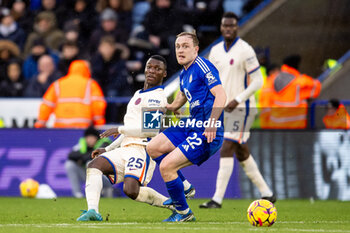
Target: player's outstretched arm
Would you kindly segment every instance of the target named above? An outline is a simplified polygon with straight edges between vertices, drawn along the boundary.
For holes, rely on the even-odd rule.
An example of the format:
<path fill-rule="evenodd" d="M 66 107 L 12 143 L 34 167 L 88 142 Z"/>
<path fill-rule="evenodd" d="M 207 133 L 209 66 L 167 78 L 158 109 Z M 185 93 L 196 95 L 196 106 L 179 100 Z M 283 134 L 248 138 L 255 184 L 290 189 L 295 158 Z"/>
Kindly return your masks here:
<path fill-rule="evenodd" d="M 100 137 L 103 138 L 108 137 L 113 135 L 114 139 L 115 138 L 119 135 L 118 127 L 114 128 L 112 128 L 107 130 L 100 134 Z"/>
<path fill-rule="evenodd" d="M 175 113 L 176 115 L 176 111 L 184 105 L 187 101 L 187 99 L 185 95 L 182 91 L 179 91 L 176 96 L 174 101 L 170 104 L 167 105 L 166 108 L 171 111 Z"/>
<path fill-rule="evenodd" d="M 224 89 L 221 85 L 217 85 L 210 89 L 211 92 L 215 97 L 210 118 L 210 120 L 216 122 L 219 118 L 224 108 L 226 100 L 226 94 Z M 214 123 L 214 127 L 210 126 L 213 124 L 209 124 L 209 127 L 206 128 L 203 134 L 204 135 L 206 136 L 208 144 L 209 143 L 210 143 L 215 139 L 216 135 L 216 128 Z"/>

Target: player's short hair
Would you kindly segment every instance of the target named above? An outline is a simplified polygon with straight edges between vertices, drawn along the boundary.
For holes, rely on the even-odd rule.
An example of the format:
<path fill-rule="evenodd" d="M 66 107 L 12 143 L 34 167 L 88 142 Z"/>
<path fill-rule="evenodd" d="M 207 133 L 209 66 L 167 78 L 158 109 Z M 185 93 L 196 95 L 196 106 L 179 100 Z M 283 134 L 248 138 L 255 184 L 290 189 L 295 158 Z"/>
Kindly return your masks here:
<path fill-rule="evenodd" d="M 182 32 L 175 37 L 178 38 L 182 36 L 188 36 L 192 38 L 194 46 L 199 46 L 199 41 L 195 30 L 191 31 L 193 32 Z"/>
<path fill-rule="evenodd" d="M 116 42 L 113 36 L 112 36 L 106 35 L 108 36 L 103 36 L 101 39 L 99 44 L 106 43 L 112 46 L 114 46 Z"/>
<path fill-rule="evenodd" d="M 165 69 L 167 68 L 167 64 L 166 60 L 163 56 L 159 55 L 153 55 L 148 59 L 153 59 L 158 60 L 164 63 Z"/>
<path fill-rule="evenodd" d="M 225 12 L 222 17 L 223 18 L 233 18 L 237 20 L 238 22 L 239 19 L 237 15 L 235 13 L 231 12 Z"/>

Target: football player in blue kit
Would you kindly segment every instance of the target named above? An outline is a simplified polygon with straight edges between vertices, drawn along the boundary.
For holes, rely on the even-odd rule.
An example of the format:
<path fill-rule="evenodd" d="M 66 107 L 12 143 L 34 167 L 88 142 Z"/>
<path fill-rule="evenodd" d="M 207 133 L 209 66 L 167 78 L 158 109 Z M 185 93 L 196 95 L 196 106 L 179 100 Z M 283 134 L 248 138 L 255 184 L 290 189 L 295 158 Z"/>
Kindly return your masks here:
<path fill-rule="evenodd" d="M 148 153 L 159 165 L 160 172 L 165 183 L 172 202 L 176 209 L 170 217 L 164 220 L 167 222 L 177 222 L 194 221 L 195 218 L 187 203 L 184 192 L 184 186 L 181 177 L 179 177 L 177 171 L 185 167 L 195 164 L 199 166 L 219 150 L 222 144 L 224 131 L 223 118 L 223 110 L 226 100 L 226 95 L 221 83 L 219 76 L 218 71 L 212 63 L 206 59 L 198 56 L 199 44 L 198 39 L 195 33 L 183 32 L 177 35 L 175 43 L 176 57 L 179 64 L 184 67 L 180 74 L 180 90 L 175 99 L 172 103 L 167 105 L 168 110 L 175 112 L 188 101 L 190 105 L 190 117 L 182 120 L 175 126 L 168 128 L 150 141 L 146 148 Z"/>

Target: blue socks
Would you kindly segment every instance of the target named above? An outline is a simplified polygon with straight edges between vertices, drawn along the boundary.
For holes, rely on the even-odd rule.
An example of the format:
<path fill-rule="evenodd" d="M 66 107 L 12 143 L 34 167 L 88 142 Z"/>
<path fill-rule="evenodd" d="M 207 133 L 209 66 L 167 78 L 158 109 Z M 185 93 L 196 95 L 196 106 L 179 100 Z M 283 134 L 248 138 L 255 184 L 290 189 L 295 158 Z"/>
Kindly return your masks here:
<path fill-rule="evenodd" d="M 164 157 L 169 153 L 165 153 L 167 154 L 164 154 L 153 160 L 157 163 L 158 167 L 159 166 Z"/>
<path fill-rule="evenodd" d="M 187 205 L 186 199 L 184 193 L 184 188 L 183 183 L 180 177 L 175 178 L 177 179 L 167 182 L 166 181 L 166 186 L 169 194 L 171 198 L 173 201 L 174 207 L 177 209 L 175 210 L 183 211 L 189 208 L 188 203 Z"/>

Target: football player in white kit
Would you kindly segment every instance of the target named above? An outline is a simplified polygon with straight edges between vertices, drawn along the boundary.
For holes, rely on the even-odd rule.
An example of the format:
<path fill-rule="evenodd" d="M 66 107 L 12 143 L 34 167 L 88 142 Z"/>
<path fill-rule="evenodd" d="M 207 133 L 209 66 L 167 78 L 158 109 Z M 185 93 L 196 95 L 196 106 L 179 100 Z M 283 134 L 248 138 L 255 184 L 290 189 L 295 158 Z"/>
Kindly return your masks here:
<path fill-rule="evenodd" d="M 260 66 L 253 48 L 246 42 L 237 36 L 238 26 L 238 17 L 232 12 L 228 12 L 223 15 L 221 23 L 221 32 L 224 40 L 213 47 L 210 52 L 209 59 L 216 67 L 219 71 L 220 77 L 227 96 L 227 100 L 224 115 L 225 128 L 224 139 L 220 154 L 220 166 L 217 177 L 215 194 L 209 202 L 204 203 L 199 206 L 201 208 L 221 208 L 225 192 L 234 167 L 234 163 L 233 154 L 235 154 L 243 169 L 249 178 L 256 186 L 260 192 L 262 198 L 275 203 L 276 197 L 266 183 L 260 172 L 254 159 L 250 153 L 246 143 L 250 135 L 249 131 L 257 112 L 255 102 L 254 94 L 263 84 L 263 78 L 259 68 Z"/>
<path fill-rule="evenodd" d="M 158 55 L 152 55 L 146 64 L 145 71 L 146 78 L 143 89 L 137 91 L 129 102 L 127 107 L 127 111 L 124 117 L 124 125 L 119 127 L 107 130 L 100 135 L 101 137 L 116 136 L 121 135 L 112 144 L 104 148 L 99 148 L 92 152 L 93 160 L 88 164 L 86 182 L 86 188 L 85 188 L 88 210 L 83 212 L 77 221 L 102 221 L 103 219 L 98 209 L 99 202 L 102 186 L 102 174 L 107 175 L 112 184 L 124 182 L 123 192 L 132 199 L 138 201 L 161 207 L 172 208 L 168 206 L 164 206 L 163 203 L 167 198 L 153 189 L 145 186 L 151 181 L 156 164 L 146 153 L 145 147 L 150 138 L 158 135 L 158 130 L 144 131 L 142 124 L 142 119 L 143 111 L 148 109 L 152 112 L 154 117 L 159 117 L 167 104 L 167 98 L 164 92 L 164 87 L 160 85 L 167 74 L 166 69 L 166 62 L 164 58 Z"/>

